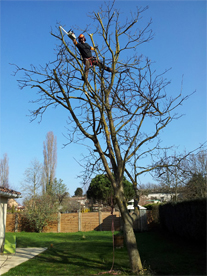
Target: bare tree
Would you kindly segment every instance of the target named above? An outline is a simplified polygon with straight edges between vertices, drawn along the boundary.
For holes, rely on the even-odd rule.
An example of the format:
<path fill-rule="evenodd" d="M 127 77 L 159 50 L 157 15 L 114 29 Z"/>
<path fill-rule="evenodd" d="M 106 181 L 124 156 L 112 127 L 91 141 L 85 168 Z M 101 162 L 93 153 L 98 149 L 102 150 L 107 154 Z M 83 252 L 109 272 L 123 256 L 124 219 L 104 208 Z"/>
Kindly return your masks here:
<path fill-rule="evenodd" d="M 85 73 L 83 63 L 75 47 L 68 38 L 64 36 L 61 28 L 57 28 L 56 33 L 51 33 L 58 40 L 56 60 L 39 69 L 33 66 L 29 69 L 16 67 L 17 72 L 22 71 L 26 73 L 19 82 L 21 88 L 28 87 L 34 88 L 40 96 L 38 100 L 39 106 L 31 113 L 33 119 L 44 114 L 49 107 L 58 105 L 69 111 L 69 141 L 84 144 L 85 139 L 89 141 L 90 158 L 87 168 L 87 175 L 97 168 L 102 169 L 107 175 L 113 188 L 115 197 L 124 223 L 124 230 L 131 268 L 133 274 L 144 271 L 142 265 L 133 228 L 133 222 L 138 213 L 137 205 L 134 214 L 130 214 L 127 209 L 127 202 L 123 185 L 123 177 L 125 172 L 129 176 L 138 197 L 137 181 L 135 176 L 151 171 L 160 165 L 145 165 L 141 158 L 157 154 L 161 147 L 158 138 L 161 130 L 167 127 L 172 120 L 179 118 L 173 111 L 188 97 L 183 97 L 179 94 L 173 98 L 167 96 L 166 89 L 170 82 L 164 77 L 168 70 L 158 75 L 153 68 L 153 63 L 148 59 L 137 53 L 140 45 L 151 40 L 153 36 L 150 29 L 151 21 L 145 26 L 141 26 L 141 14 L 147 9 L 138 9 L 120 26 L 121 16 L 119 11 L 114 9 L 114 4 L 110 3 L 99 9 L 99 12 L 93 12 L 91 17 L 97 24 L 96 28 L 90 36 L 91 44 L 95 46 L 94 38 L 99 40 L 100 50 L 95 49 L 96 58 L 103 58 L 103 64 L 110 63 L 113 70 L 112 74 L 102 69 L 104 68 L 91 67 L 87 83 L 81 80 Z M 136 153 L 136 175 L 130 171 L 130 163 Z M 90 30 L 84 29 L 85 34 Z"/>
<path fill-rule="evenodd" d="M 2 186 L 6 188 L 9 188 L 9 160 L 7 154 L 5 153 L 3 157 L 4 158 L 0 160 L 0 186 Z"/>
<path fill-rule="evenodd" d="M 186 178 L 186 174 L 184 171 L 184 167 L 185 161 L 188 155 L 188 154 L 179 155 L 174 152 L 175 153 L 171 156 L 167 154 L 167 150 L 166 152 L 165 150 L 163 158 L 160 159 L 160 166 L 157 165 L 157 167 L 155 171 L 155 179 L 159 182 L 160 186 L 161 189 L 165 192 L 170 193 L 174 193 L 174 197 L 172 199 L 175 201 L 179 200 L 178 199 L 178 189 L 184 186 Z"/>
<path fill-rule="evenodd" d="M 191 177 L 194 174 L 201 174 L 205 179 L 207 176 L 207 150 L 205 149 L 201 149 L 201 150 L 194 154 L 194 153 L 190 155 L 187 161 L 187 165 L 188 169 L 187 171 L 191 173 Z"/>
<path fill-rule="evenodd" d="M 185 168 L 186 179 L 185 194 L 185 198 L 189 199 L 196 198 L 205 198 L 207 195 L 207 149 L 203 149 L 194 154 L 189 155 L 189 156 L 186 160 L 184 170 Z"/>
<path fill-rule="evenodd" d="M 40 194 L 40 189 L 42 185 L 43 177 L 43 167 L 41 163 L 36 159 L 35 159 L 31 161 L 30 167 L 25 170 L 24 175 L 24 180 L 22 183 L 22 188 L 23 192 L 27 194 L 27 197 L 33 197 L 39 194 Z"/>
<path fill-rule="evenodd" d="M 43 142 L 43 146 L 44 164 L 44 179 L 43 194 L 45 191 L 47 192 L 51 190 L 52 188 L 52 184 L 55 177 L 55 174 L 57 162 L 57 145 L 56 138 L 53 133 L 52 131 L 51 131 L 47 133 L 45 142 Z"/>
<path fill-rule="evenodd" d="M 206 179 L 207 171 L 207 162 L 205 146 L 206 142 L 196 149 L 192 151 L 187 153 L 185 152 L 181 154 L 177 154 L 175 151 L 173 155 L 169 156 L 165 150 L 164 155 L 156 164 L 155 177 L 160 184 L 163 189 L 168 192 L 170 191 L 175 193 L 175 197 L 174 200 L 177 201 L 178 197 L 178 189 L 180 188 L 181 192 L 183 193 L 185 185 L 189 182 L 191 178 L 200 175 L 202 180 Z M 205 185 L 200 185 L 200 189 L 203 186 L 203 197 L 205 197 Z M 183 199 L 188 197 L 185 189 L 185 195 L 182 196 Z M 194 186 L 193 185 L 193 181 L 191 181 L 190 187 Z M 194 183 L 199 182 L 195 181 Z M 202 194 L 202 192 L 199 193 Z"/>

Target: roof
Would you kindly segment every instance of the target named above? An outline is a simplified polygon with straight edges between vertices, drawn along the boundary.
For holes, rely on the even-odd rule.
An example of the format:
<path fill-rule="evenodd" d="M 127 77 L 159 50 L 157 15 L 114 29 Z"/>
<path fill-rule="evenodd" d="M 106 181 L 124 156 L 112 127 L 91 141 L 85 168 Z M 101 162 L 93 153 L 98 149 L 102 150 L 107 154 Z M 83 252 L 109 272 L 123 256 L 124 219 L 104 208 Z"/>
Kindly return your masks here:
<path fill-rule="evenodd" d="M 129 205 L 127 207 L 128 210 L 134 210 L 134 205 L 130 205 L 129 203 L 134 203 L 134 199 L 130 200 L 128 203 Z M 142 209 L 140 210 L 145 210 L 148 209 L 140 205 L 138 205 L 139 210 Z"/>
<path fill-rule="evenodd" d="M 148 209 L 140 205 L 138 205 L 138 209 L 141 210 L 146 210 Z M 134 206 L 130 205 L 128 205 L 127 208 L 129 210 L 134 210 Z"/>
<path fill-rule="evenodd" d="M 2 196 L 10 198 L 17 198 L 21 197 L 21 193 L 14 190 L 10 189 L 0 186 L 0 196 Z"/>

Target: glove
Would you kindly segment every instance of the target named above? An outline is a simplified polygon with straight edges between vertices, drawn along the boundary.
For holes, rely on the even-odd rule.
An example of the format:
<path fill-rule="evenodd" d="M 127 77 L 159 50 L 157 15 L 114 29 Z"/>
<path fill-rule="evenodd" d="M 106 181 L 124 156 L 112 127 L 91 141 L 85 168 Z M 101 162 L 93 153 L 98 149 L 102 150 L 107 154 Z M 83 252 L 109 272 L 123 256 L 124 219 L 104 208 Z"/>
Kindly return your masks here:
<path fill-rule="evenodd" d="M 76 39 L 76 38 L 75 34 L 71 31 L 70 32 L 69 30 L 68 35 L 72 40 Z"/>

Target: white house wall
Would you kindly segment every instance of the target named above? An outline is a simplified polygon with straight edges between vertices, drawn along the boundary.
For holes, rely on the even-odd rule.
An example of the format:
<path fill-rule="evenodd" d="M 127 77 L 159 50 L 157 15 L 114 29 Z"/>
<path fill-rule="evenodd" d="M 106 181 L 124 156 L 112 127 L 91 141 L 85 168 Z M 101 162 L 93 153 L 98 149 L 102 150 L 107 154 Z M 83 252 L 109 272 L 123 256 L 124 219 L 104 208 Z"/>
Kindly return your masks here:
<path fill-rule="evenodd" d="M 148 193 L 148 198 L 153 199 L 157 199 L 163 201 L 167 201 L 171 200 L 174 195 L 175 197 L 175 194 L 159 193 L 150 193 L 149 195 Z"/>
<path fill-rule="evenodd" d="M 8 198 L 7 198 L 0 196 L 0 219 L 1 217 L 0 226 L 0 251 L 1 253 L 3 249 L 3 245 L 5 234 L 6 224 L 7 208 L 7 202 Z"/>

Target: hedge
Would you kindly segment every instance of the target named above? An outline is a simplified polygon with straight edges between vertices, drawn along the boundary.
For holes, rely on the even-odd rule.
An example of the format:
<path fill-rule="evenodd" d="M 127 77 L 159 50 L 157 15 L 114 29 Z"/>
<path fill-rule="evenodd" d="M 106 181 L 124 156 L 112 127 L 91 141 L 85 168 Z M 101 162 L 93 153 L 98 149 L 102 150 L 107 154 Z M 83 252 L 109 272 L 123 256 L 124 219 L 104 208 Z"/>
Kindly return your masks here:
<path fill-rule="evenodd" d="M 206 240 L 206 207 L 207 199 L 198 199 L 198 200 L 178 202 L 179 203 L 169 203 L 159 206 L 159 219 L 161 227 L 165 230 L 173 234 L 179 235 L 179 236 L 197 240 Z"/>

